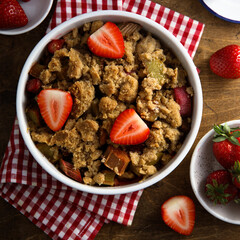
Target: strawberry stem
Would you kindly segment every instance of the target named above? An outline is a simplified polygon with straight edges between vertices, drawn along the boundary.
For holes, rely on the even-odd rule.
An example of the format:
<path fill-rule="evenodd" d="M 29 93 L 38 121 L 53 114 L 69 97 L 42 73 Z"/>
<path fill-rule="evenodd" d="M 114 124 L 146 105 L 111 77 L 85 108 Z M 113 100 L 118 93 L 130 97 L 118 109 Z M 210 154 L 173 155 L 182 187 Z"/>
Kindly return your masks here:
<path fill-rule="evenodd" d="M 214 203 L 215 204 L 226 204 L 228 201 L 228 199 L 226 199 L 232 195 L 228 193 L 225 193 L 225 191 L 228 187 L 230 185 L 226 184 L 218 184 L 218 183 L 214 178 L 212 181 L 212 184 L 207 184 L 206 187 L 206 191 L 207 195 Z"/>

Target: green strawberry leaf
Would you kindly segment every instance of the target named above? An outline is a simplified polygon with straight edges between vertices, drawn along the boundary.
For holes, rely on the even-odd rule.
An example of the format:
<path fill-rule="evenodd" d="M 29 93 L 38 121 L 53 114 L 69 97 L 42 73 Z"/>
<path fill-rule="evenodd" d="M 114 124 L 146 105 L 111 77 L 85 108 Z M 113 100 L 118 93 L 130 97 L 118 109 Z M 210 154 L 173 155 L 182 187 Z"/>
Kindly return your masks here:
<path fill-rule="evenodd" d="M 240 199 L 236 199 L 233 201 L 237 204 L 240 204 Z"/>
<path fill-rule="evenodd" d="M 240 128 L 238 127 L 234 127 L 236 128 L 230 128 L 230 132 L 231 131 L 239 130 L 240 132 Z"/>
<path fill-rule="evenodd" d="M 223 141 L 227 139 L 227 135 L 226 137 L 224 136 L 217 136 L 219 137 L 214 137 L 213 140 L 215 142 L 219 142 Z"/>
<path fill-rule="evenodd" d="M 236 138 L 240 137 L 240 131 L 236 131 L 232 133 L 232 137 L 233 136 Z"/>
<path fill-rule="evenodd" d="M 217 126 L 219 125 L 214 125 L 213 128 L 216 134 L 221 135 L 223 133 L 221 127 L 221 125 Z"/>
<path fill-rule="evenodd" d="M 228 139 L 230 142 L 236 145 L 240 146 L 240 144 L 238 140 L 238 138 L 237 140 L 234 136 L 230 136 Z"/>
<path fill-rule="evenodd" d="M 230 134 L 230 127 L 225 123 L 222 128 L 222 129 L 225 133 Z"/>
<path fill-rule="evenodd" d="M 238 139 L 240 136 L 240 129 L 238 128 L 230 128 L 226 123 L 223 125 L 214 125 L 213 128 L 215 132 L 213 139 L 214 142 L 221 142 L 225 140 L 229 140 L 232 144 L 240 146 Z M 236 131 L 237 130 L 239 131 Z"/>

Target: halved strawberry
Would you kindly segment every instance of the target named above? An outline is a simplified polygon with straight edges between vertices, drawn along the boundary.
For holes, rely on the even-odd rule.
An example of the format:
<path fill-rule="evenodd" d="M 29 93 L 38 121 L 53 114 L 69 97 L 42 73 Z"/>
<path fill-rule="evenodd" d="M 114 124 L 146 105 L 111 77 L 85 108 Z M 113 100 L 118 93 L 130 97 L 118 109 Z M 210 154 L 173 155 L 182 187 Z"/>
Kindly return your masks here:
<path fill-rule="evenodd" d="M 146 141 L 149 136 L 150 131 L 147 125 L 146 124 L 135 111 L 134 109 L 128 109 L 119 114 L 119 115 L 116 119 L 111 130 L 110 137 L 111 141 L 114 143 L 124 145 L 134 145 L 139 144 L 145 141 Z"/>
<path fill-rule="evenodd" d="M 62 159 L 60 161 L 60 167 L 63 172 L 68 176 L 73 179 L 79 182 L 82 182 L 82 179 L 79 169 L 74 169 L 74 167 L 71 163 L 67 162 Z"/>
<path fill-rule="evenodd" d="M 181 234 L 186 235 L 190 235 L 193 230 L 195 222 L 195 206 L 192 200 L 188 197 L 183 195 L 178 195 L 180 196 L 176 196 L 172 197 L 166 201 L 165 201 L 161 207 L 161 214 L 164 221 L 167 225 L 175 231 Z"/>
<path fill-rule="evenodd" d="M 61 91 L 63 90 L 53 89 L 45 89 L 41 91 L 37 97 L 37 101 L 39 106 L 41 115 L 48 126 L 51 130 L 56 131 L 57 131 L 62 128 L 62 127 L 66 121 L 71 111 L 73 102 L 72 98 L 69 92 Z"/>
<path fill-rule="evenodd" d="M 180 112 L 181 116 L 182 116 L 186 117 L 191 116 L 192 111 L 192 107 L 191 98 L 189 94 L 187 93 L 186 88 L 187 87 L 177 87 L 175 88 L 174 89 L 174 93 L 176 102 L 180 105 Z"/>
<path fill-rule="evenodd" d="M 122 58 L 125 52 L 124 47 L 124 42 L 122 34 L 119 29 L 115 24 L 111 22 L 108 22 L 105 24 L 95 32 L 89 37 L 87 43 L 89 48 L 93 53 L 94 54 L 101 57 L 110 58 Z"/>
<path fill-rule="evenodd" d="M 52 41 L 48 43 L 47 48 L 50 53 L 54 54 L 55 51 L 61 49 L 65 41 L 64 39 L 56 39 L 52 40 Z"/>

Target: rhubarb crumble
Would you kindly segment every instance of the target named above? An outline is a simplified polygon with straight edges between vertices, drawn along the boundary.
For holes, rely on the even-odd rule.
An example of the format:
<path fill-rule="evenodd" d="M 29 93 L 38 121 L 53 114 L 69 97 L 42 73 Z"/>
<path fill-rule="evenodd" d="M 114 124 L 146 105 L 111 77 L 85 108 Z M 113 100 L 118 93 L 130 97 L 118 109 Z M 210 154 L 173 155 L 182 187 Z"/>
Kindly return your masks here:
<path fill-rule="evenodd" d="M 189 131 L 191 123 L 193 90 L 188 81 L 188 77 L 179 60 L 157 38 L 134 23 L 128 23 L 115 25 L 119 32 L 114 30 L 114 36 L 111 36 L 117 47 L 107 53 L 95 46 L 96 41 L 101 41 L 102 28 L 114 28 L 113 23 L 104 23 L 100 21 L 95 21 L 74 29 L 60 39 L 50 42 L 40 60 L 32 66 L 26 88 L 28 99 L 26 113 L 32 139 L 43 155 L 61 171 L 75 180 L 89 185 L 116 186 L 142 181 L 155 173 L 170 161 L 181 147 L 185 137 Z M 120 32 L 122 43 L 117 41 Z M 116 55 L 114 51 L 119 51 Z"/>

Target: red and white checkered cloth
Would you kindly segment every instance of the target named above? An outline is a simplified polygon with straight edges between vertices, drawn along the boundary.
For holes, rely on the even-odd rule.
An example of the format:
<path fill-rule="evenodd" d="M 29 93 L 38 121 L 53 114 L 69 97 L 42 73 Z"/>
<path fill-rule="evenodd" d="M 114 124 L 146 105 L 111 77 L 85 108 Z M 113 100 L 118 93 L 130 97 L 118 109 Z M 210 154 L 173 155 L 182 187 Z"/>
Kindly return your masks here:
<path fill-rule="evenodd" d="M 79 240 L 86 239 L 93 239 L 101 228 L 103 224 L 113 221 L 126 225 L 131 225 L 142 191 L 119 195 L 109 196 L 95 195 L 75 190 L 63 184 L 55 179 L 42 169 L 33 158 L 26 147 L 20 133 L 17 119 L 16 118 L 11 134 L 10 138 L 2 163 L 0 171 L 0 196 L 10 203 L 53 239 Z M 153 2 L 146 0 L 77 0 L 59 0 L 47 32 L 57 25 L 77 15 L 98 10 L 121 10 L 133 12 L 147 17 L 161 24 L 176 36 L 181 42 L 187 50 L 192 58 L 195 53 L 198 45 L 204 28 L 203 24 L 189 18 Z"/>

